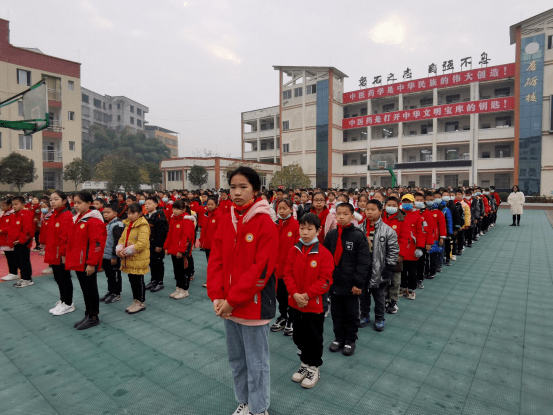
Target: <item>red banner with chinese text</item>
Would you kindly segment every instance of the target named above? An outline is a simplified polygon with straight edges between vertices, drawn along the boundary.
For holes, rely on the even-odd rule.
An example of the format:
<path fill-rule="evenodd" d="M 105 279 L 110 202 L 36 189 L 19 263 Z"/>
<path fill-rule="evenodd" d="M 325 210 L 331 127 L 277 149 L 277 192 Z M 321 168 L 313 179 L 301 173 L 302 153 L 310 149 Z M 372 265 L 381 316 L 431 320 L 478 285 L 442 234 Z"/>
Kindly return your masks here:
<path fill-rule="evenodd" d="M 343 94 L 343 104 L 390 96 L 417 92 L 436 88 L 442 88 L 472 83 L 506 78 L 515 76 L 515 64 L 511 63 L 487 68 L 483 68 L 448 74 L 403 82 L 395 84 L 384 85 Z"/>
<path fill-rule="evenodd" d="M 342 129 L 349 129 L 380 125 L 392 124 L 402 122 L 411 122 L 420 120 L 458 116 L 479 113 L 495 112 L 509 110 L 514 110 L 515 102 L 515 98 L 511 96 L 510 97 L 490 99 L 486 100 L 466 102 L 400 111 L 342 119 Z"/>

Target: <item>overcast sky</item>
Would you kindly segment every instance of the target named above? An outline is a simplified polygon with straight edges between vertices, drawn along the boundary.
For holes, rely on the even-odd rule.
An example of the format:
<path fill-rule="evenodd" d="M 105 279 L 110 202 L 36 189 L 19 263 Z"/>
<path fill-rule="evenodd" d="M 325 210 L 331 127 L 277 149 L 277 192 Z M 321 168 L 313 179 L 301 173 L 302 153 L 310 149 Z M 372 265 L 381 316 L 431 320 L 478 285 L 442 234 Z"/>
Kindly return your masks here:
<path fill-rule="evenodd" d="M 481 52 L 487 52 L 493 65 L 514 62 L 515 52 L 509 41 L 509 29 L 511 25 L 547 10 L 553 5 L 550 0 L 517 1 L 511 0 L 435 0 L 387 0 L 293 0 L 147 0 L 3 0 L 0 6 L 0 17 L 10 20 L 11 42 L 14 46 L 37 47 L 46 54 L 81 62 L 82 86 L 102 94 L 127 96 L 149 107 L 148 122 L 180 133 L 179 156 L 190 156 L 204 148 L 238 157 L 241 153 L 240 112 L 278 105 L 278 72 L 273 70 L 272 65 L 317 66 L 334 66 L 349 76 L 345 84 L 345 92 L 357 89 L 359 77 L 366 76 L 371 82 L 374 76 L 392 73 L 399 79 L 407 67 L 411 68 L 414 78 L 426 77 L 429 64 L 452 59 L 457 71 L 462 57 L 472 56 L 476 68 Z"/>

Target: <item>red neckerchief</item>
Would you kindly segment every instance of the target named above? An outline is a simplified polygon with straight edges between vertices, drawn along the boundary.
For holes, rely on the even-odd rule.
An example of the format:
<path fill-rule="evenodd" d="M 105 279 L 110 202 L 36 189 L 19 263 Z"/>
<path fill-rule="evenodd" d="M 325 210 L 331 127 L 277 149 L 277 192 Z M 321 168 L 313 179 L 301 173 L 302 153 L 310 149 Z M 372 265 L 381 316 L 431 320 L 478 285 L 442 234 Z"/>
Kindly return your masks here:
<path fill-rule="evenodd" d="M 309 245 L 311 246 L 306 246 L 302 244 L 302 254 L 305 255 L 309 254 L 312 249 L 313 248 L 315 244 Z"/>
<path fill-rule="evenodd" d="M 125 247 L 127 247 L 129 236 L 134 222 L 130 222 L 128 229 L 128 231 L 126 237 L 125 243 Z"/>
<path fill-rule="evenodd" d="M 343 226 L 339 224 L 337 225 L 338 229 L 338 236 L 336 248 L 334 255 L 334 261 L 336 267 L 339 263 L 343 252 L 343 248 L 341 236 L 344 229 L 349 227 L 353 225 L 350 223 L 349 225 Z"/>
<path fill-rule="evenodd" d="M 310 208 L 310 213 L 312 213 L 316 215 L 319 217 L 321 225 L 318 234 L 319 240 L 323 240 L 324 238 L 326 219 L 329 213 L 329 209 L 325 206 L 318 216 L 314 207 Z"/>
<path fill-rule="evenodd" d="M 234 207 L 234 215 L 237 220 L 237 224 L 236 229 L 237 235 L 240 235 L 242 231 L 243 223 L 243 218 L 245 215 L 257 201 L 261 200 L 260 198 L 254 199 L 256 198 L 253 198 L 245 204 L 241 206 L 238 206 L 233 202 L 232 206 Z"/>

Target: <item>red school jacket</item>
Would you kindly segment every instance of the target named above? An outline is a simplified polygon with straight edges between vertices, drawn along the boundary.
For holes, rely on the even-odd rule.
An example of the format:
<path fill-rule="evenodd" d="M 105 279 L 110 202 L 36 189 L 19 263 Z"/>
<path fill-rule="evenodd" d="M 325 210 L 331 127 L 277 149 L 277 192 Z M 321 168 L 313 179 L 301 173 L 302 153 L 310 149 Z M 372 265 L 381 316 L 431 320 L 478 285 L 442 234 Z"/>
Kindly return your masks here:
<path fill-rule="evenodd" d="M 14 217 L 14 213 L 13 209 L 5 212 L 0 219 L 0 246 L 8 246 L 8 235 L 11 223 Z"/>
<path fill-rule="evenodd" d="M 330 288 L 333 282 L 332 276 L 334 269 L 334 262 L 332 254 L 323 245 L 318 242 L 306 248 L 301 241 L 289 250 L 285 269 L 284 280 L 289 294 L 288 301 L 289 306 L 302 312 L 309 313 L 323 313 L 323 296 Z M 299 308 L 296 301 L 292 296 L 297 293 L 301 294 L 305 293 L 310 297 L 307 306 L 303 308 Z"/>
<path fill-rule="evenodd" d="M 188 256 L 193 243 L 195 231 L 194 221 L 192 219 L 186 212 L 178 216 L 172 216 L 170 221 L 169 230 L 164 245 L 164 250 L 166 250 L 169 255 L 176 255 L 180 252 Z"/>
<path fill-rule="evenodd" d="M 35 233 L 34 212 L 24 209 L 13 214 L 8 232 L 8 246 L 12 249 L 14 246 L 14 242 L 17 241 L 21 244 L 24 245 L 30 244 Z"/>
<path fill-rule="evenodd" d="M 51 265 L 60 265 L 62 257 L 67 255 L 67 244 L 69 236 L 74 224 L 73 221 L 73 216 L 69 210 L 64 206 L 55 210 L 50 218 L 46 227 L 46 236 L 44 262 Z M 45 226 L 43 225 L 41 233 L 45 230 Z"/>
<path fill-rule="evenodd" d="M 433 211 L 425 208 L 424 210 L 419 210 L 420 215 L 423 219 L 423 230 L 426 234 L 426 244 L 431 245 L 439 239 L 438 234 L 438 225 L 436 220 L 433 215 Z"/>
<path fill-rule="evenodd" d="M 275 315 L 276 309 L 276 279 L 274 275 L 278 253 L 278 231 L 270 215 L 270 207 L 266 201 L 258 200 L 241 218 L 242 226 L 234 214 L 234 207 L 231 208 L 231 213 L 221 217 L 213 239 L 207 275 L 207 289 L 209 298 L 213 301 L 217 299 L 225 299 L 234 308 L 232 315 L 238 318 L 258 320 L 272 319 Z"/>
<path fill-rule="evenodd" d="M 299 222 L 291 216 L 289 219 L 283 220 L 279 219 L 277 222 L 277 227 L 279 235 L 279 250 L 275 275 L 277 279 L 281 279 L 284 277 L 285 267 L 289 251 L 299 240 Z"/>
<path fill-rule="evenodd" d="M 437 239 L 438 241 L 442 236 L 443 238 L 447 237 L 447 230 L 445 217 L 443 213 L 443 212 L 436 208 L 430 211 L 437 225 L 437 229 L 436 233 Z"/>
<path fill-rule="evenodd" d="M 201 225 L 200 246 L 204 249 L 211 249 L 213 237 L 215 233 L 218 223 L 220 216 L 219 207 L 210 212 L 208 210 L 201 218 L 202 220 Z"/>
<path fill-rule="evenodd" d="M 423 230 L 423 219 L 419 211 L 407 211 L 403 222 L 398 232 L 398 240 L 400 251 L 400 255 L 404 260 L 415 261 L 419 259 L 415 255 L 415 250 L 418 248 L 424 248 L 427 242 L 427 235 Z"/>
<path fill-rule="evenodd" d="M 69 235 L 67 243 L 66 257 L 65 266 L 66 270 L 80 271 L 81 272 L 85 271 L 87 264 L 98 268 L 101 265 L 107 236 L 106 226 L 100 213 L 96 210 L 89 210 L 85 215 L 77 215 L 72 218 L 73 224 L 69 230 Z"/>
<path fill-rule="evenodd" d="M 232 204 L 232 201 L 228 198 L 224 200 L 220 200 L 219 205 L 219 207 L 218 207 L 221 214 L 225 214 L 230 212 L 230 208 Z"/>

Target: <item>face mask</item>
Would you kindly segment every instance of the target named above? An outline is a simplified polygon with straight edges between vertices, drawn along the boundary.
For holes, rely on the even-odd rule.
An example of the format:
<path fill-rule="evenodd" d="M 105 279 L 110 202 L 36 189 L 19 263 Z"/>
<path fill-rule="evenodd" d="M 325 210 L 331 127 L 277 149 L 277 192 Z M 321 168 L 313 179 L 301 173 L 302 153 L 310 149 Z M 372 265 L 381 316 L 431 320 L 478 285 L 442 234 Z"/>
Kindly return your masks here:
<path fill-rule="evenodd" d="M 393 214 L 397 213 L 398 209 L 397 207 L 386 207 L 386 211 L 389 215 L 393 215 Z"/>
<path fill-rule="evenodd" d="M 442 200 L 441 198 L 435 198 L 434 201 L 434 203 L 439 204 L 443 201 Z"/>
<path fill-rule="evenodd" d="M 490 190 L 490 193 L 494 193 L 494 190 Z"/>
<path fill-rule="evenodd" d="M 374 193 L 370 192 L 372 193 L 369 193 L 369 196 L 372 196 L 370 197 L 374 196 Z"/>
<path fill-rule="evenodd" d="M 139 204 L 142 205 L 144 205 L 145 204 L 145 200 L 139 200 Z"/>
<path fill-rule="evenodd" d="M 163 197 L 165 198 L 162 198 L 162 200 L 164 203 L 168 202 L 169 199 L 167 197 Z"/>
<path fill-rule="evenodd" d="M 486 191 L 482 193 L 485 195 L 489 194 L 489 192 L 486 192 Z"/>
<path fill-rule="evenodd" d="M 304 242 L 302 238 L 300 238 L 300 242 L 305 246 L 310 246 L 316 243 L 317 241 L 318 243 L 318 238 L 316 235 L 315 238 L 309 242 L 308 243 Z"/>
<path fill-rule="evenodd" d="M 476 192 L 476 196 L 480 196 L 481 194 L 481 192 Z"/>
<path fill-rule="evenodd" d="M 41 208 L 42 215 L 43 214 L 44 214 L 48 213 L 48 209 L 46 208 Z"/>
<path fill-rule="evenodd" d="M 426 206 L 431 207 L 434 205 L 434 201 L 426 201 L 425 204 L 426 202 Z"/>
<path fill-rule="evenodd" d="M 413 209 L 413 204 L 409 203 L 403 203 L 402 205 L 402 209 L 406 211 L 409 211 Z"/>
<path fill-rule="evenodd" d="M 283 217 L 279 214 L 277 214 L 277 217 L 282 220 L 286 220 L 290 218 L 292 215 L 290 214 L 285 217 Z"/>
<path fill-rule="evenodd" d="M 32 201 L 32 199 L 29 199 L 28 202 L 31 203 Z"/>
<path fill-rule="evenodd" d="M 421 209 L 425 207 L 425 203 L 423 202 L 415 202 L 415 204 L 414 204 L 416 208 Z"/>
<path fill-rule="evenodd" d="M 451 200 L 451 197 L 449 196 L 443 196 L 443 201 L 446 201 L 447 202 Z"/>

